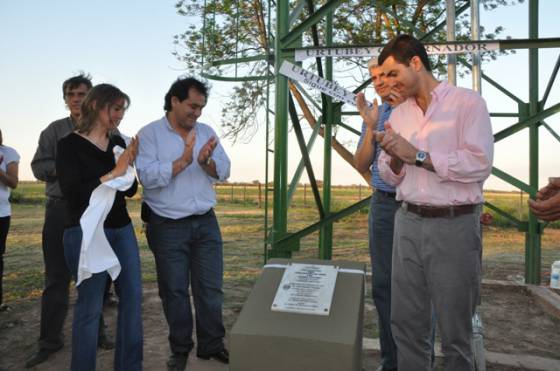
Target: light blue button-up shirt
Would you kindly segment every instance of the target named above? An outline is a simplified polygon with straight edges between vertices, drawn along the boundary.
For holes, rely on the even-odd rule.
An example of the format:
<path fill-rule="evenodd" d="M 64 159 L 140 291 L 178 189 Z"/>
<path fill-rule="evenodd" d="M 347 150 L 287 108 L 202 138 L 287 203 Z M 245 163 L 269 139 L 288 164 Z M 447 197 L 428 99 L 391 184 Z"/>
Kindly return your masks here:
<path fill-rule="evenodd" d="M 196 140 L 193 152 L 193 162 L 173 178 L 172 173 L 172 163 L 184 153 L 184 140 L 173 128 L 165 116 L 143 127 L 138 134 L 139 142 L 139 148 L 136 160 L 136 167 L 139 178 L 144 190 L 144 200 L 157 215 L 173 219 L 177 219 L 193 215 L 202 215 L 216 205 L 216 195 L 212 184 L 218 180 L 224 181 L 230 176 L 230 161 L 219 140 L 211 157 L 215 161 L 218 179 L 216 179 L 207 174 L 198 163 L 197 159 L 201 148 L 212 136 L 218 138 L 213 129 L 204 123 L 197 122 L 194 127 L 196 134 Z"/>

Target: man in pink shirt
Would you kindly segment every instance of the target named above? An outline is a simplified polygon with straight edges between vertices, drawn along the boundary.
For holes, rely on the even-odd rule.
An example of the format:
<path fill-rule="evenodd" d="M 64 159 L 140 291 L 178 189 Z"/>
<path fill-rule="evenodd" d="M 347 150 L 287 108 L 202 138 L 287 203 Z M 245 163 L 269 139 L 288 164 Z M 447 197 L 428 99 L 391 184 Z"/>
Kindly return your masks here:
<path fill-rule="evenodd" d="M 387 44 L 378 58 L 389 84 L 407 100 L 394 109 L 386 125 L 386 133 L 376 133 L 376 139 L 382 148 L 378 164 L 380 173 L 385 182 L 396 186 L 397 200 L 402 200 L 402 206 L 396 214 L 393 254 L 391 324 L 397 348 L 399 371 L 431 370 L 431 353 L 430 332 L 433 307 L 437 318 L 445 361 L 444 371 L 475 370 L 471 345 L 472 330 L 471 321 L 480 293 L 481 266 L 480 207 L 483 201 L 482 185 L 491 172 L 493 155 L 493 137 L 489 115 L 484 101 L 478 93 L 436 80 L 432 74 L 429 60 L 425 49 L 419 41 L 409 35 L 400 35 Z M 363 95 L 358 95 L 358 107 L 365 122 L 376 120 L 377 112 L 366 104 Z"/>

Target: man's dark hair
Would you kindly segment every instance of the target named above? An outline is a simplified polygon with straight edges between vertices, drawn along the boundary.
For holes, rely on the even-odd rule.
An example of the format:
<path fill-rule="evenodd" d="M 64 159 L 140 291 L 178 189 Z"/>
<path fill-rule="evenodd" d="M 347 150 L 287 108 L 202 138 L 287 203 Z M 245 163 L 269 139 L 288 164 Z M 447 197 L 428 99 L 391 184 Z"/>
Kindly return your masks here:
<path fill-rule="evenodd" d="M 62 88 L 63 94 L 63 99 L 64 99 L 67 91 L 71 89 L 74 89 L 78 87 L 82 84 L 86 85 L 86 86 L 88 90 L 92 88 L 91 75 L 83 73 L 79 73 L 81 74 L 71 77 L 63 82 Z"/>
<path fill-rule="evenodd" d="M 409 66 L 411 60 L 414 56 L 418 56 L 427 71 L 432 71 L 429 59 L 425 48 L 419 40 L 407 34 L 401 34 L 391 40 L 382 50 L 378 58 L 379 65 L 382 65 L 387 58 L 391 56 L 398 62 L 407 66 Z"/>
<path fill-rule="evenodd" d="M 167 113 L 172 110 L 171 101 L 172 97 L 176 97 L 181 102 L 188 98 L 189 90 L 192 88 L 201 94 L 207 99 L 208 97 L 208 87 L 202 82 L 194 78 L 191 77 L 187 78 L 180 78 L 175 81 L 171 86 L 169 90 L 165 96 L 164 109 Z"/>

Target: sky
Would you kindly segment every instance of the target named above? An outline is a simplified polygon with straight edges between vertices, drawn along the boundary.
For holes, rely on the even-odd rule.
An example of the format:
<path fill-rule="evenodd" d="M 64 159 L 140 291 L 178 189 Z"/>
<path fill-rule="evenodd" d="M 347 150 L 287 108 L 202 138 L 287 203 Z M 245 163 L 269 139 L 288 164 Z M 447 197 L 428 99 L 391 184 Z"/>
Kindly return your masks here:
<path fill-rule="evenodd" d="M 68 115 L 62 97 L 61 84 L 65 79 L 82 71 L 93 75 L 93 83 L 112 83 L 131 96 L 131 105 L 119 127 L 124 134 L 133 135 L 143 126 L 163 116 L 163 97 L 173 81 L 185 72 L 181 63 L 171 54 L 175 50 L 173 36 L 182 32 L 195 20 L 178 15 L 175 10 L 175 0 L 99 0 L 94 2 L 61 0 L 49 1 L 18 1 L 0 0 L 0 120 L 5 144 L 15 148 L 21 154 L 20 179 L 33 180 L 29 164 L 36 148 L 40 132 L 51 122 Z M 231 181 L 265 180 L 265 133 L 261 130 L 247 143 L 233 143 L 225 138 L 222 142 L 232 161 Z M 483 71 L 505 86 L 522 99 L 528 99 L 528 50 L 520 50 L 515 54 L 483 65 Z M 495 165 L 528 182 L 528 138 L 522 133 L 496 144 Z M 528 38 L 528 13 L 526 4 L 500 8 L 491 12 L 481 11 L 481 24 L 490 29 L 498 25 L 505 26 L 504 35 L 519 38 Z M 221 135 L 221 110 L 231 85 L 211 81 L 212 88 L 209 101 L 199 121 L 210 124 Z M 540 185 L 545 185 L 548 176 L 560 175 L 559 156 L 552 156 L 560 146 L 545 130 L 541 130 L 540 150 L 541 154 Z M 555 0 L 540 0 L 539 37 L 559 37 L 560 32 L 555 15 L 560 14 L 560 2 Z M 364 180 L 334 153 L 332 184 L 365 184 Z M 514 112 L 517 106 L 487 84 L 483 83 L 482 92 L 492 112 Z M 540 52 L 540 96 L 542 96 L 560 49 L 547 49 Z M 322 179 L 322 141 L 318 140 L 312 155 L 316 177 Z M 290 133 L 289 172 L 291 176 L 300 157 L 293 133 Z M 547 106 L 560 102 L 560 77 L 554 84 Z M 486 188 L 499 189 L 513 188 L 492 176 L 486 183 Z M 516 121 L 514 120 L 492 119 L 495 133 Z M 546 122 L 554 128 L 559 129 L 560 119 L 557 115 Z M 340 132 L 339 137 L 344 142 L 355 142 L 356 138 Z M 469 79 L 459 81 L 460 86 L 470 87 Z M 354 119 L 351 124 L 358 129 L 360 122 Z M 308 136 L 311 130 L 307 129 L 303 132 Z"/>

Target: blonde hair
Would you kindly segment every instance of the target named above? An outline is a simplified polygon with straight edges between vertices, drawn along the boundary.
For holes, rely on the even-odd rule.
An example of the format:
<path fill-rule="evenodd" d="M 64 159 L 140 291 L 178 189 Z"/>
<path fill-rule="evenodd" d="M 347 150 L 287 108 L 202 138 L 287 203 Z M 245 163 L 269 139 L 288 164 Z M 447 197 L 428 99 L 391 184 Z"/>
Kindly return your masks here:
<path fill-rule="evenodd" d="M 112 106 L 116 104 L 121 100 L 125 100 L 125 110 L 130 104 L 130 100 L 129 96 L 113 85 L 107 84 L 99 84 L 90 89 L 81 106 L 81 115 L 76 126 L 77 132 L 84 134 L 89 134 L 94 126 L 101 110 Z"/>

